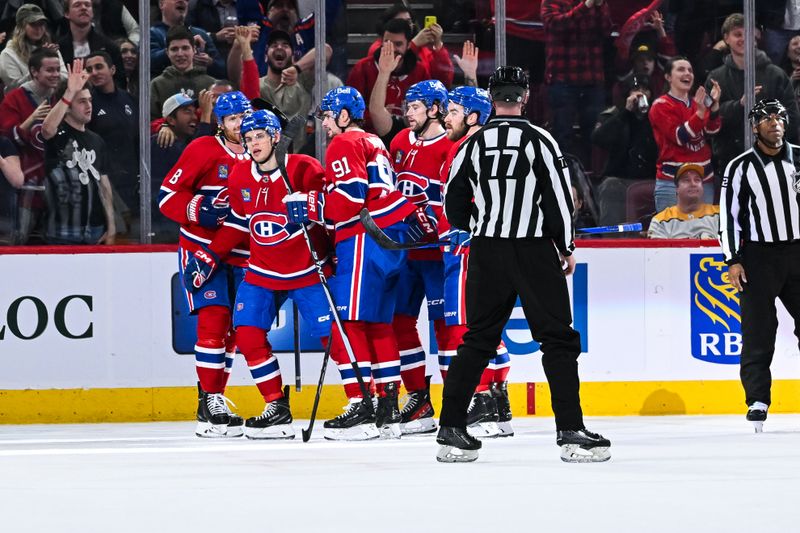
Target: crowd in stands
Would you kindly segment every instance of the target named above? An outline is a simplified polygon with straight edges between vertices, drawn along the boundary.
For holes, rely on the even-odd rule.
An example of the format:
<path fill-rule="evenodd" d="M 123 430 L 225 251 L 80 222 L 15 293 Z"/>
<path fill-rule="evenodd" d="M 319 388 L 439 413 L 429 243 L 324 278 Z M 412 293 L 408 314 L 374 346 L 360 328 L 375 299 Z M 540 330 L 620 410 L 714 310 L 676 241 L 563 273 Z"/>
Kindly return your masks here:
<path fill-rule="evenodd" d="M 494 63 L 493 0 L 452 0 L 419 14 L 406 2 L 351 15 L 346 1 L 326 1 L 326 43 L 315 43 L 315 1 L 301 0 L 152 0 L 150 20 L 140 20 L 137 0 L 0 0 L 0 244 L 22 244 L 139 242 L 139 138 L 150 134 L 152 202 L 159 185 L 187 144 L 199 136 L 215 134 L 214 99 L 225 91 L 240 90 L 249 98 L 277 107 L 286 117 L 308 117 L 307 137 L 296 142 L 293 149 L 313 156 L 315 54 L 324 53 L 328 70 L 325 90 L 346 84 L 359 90 L 368 104 L 366 127 L 388 142 L 405 126 L 403 100 L 407 87 L 425 79 L 438 79 L 449 89 L 457 85 L 484 86 Z M 642 221 L 650 238 L 712 237 L 721 176 L 728 161 L 747 148 L 744 144 L 744 61 L 746 46 L 741 0 L 506 0 L 508 62 L 528 69 L 532 83 L 527 118 L 549 130 L 569 157 L 578 226 Z M 789 112 L 788 141 L 800 141 L 800 2 L 756 2 L 756 99 L 777 98 Z M 175 242 L 176 230 L 152 204 L 153 242 Z M 149 87 L 139 86 L 140 33 L 150 29 Z M 151 124 L 139 124 L 139 94 L 149 90 Z"/>

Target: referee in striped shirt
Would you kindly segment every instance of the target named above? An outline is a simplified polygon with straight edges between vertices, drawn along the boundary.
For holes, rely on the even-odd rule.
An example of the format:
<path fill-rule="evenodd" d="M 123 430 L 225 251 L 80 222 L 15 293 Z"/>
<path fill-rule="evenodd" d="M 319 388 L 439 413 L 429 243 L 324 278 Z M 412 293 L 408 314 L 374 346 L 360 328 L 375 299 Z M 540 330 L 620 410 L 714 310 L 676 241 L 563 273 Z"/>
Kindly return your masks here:
<path fill-rule="evenodd" d="M 748 116 L 756 138 L 754 146 L 730 162 L 723 175 L 720 204 L 720 239 L 731 283 L 740 293 L 742 340 L 740 376 L 745 391 L 748 408 L 747 418 L 760 430 L 771 401 L 771 380 L 770 365 L 773 357 L 777 327 L 776 298 L 780 299 L 796 323 L 800 323 L 800 147 L 784 142 L 784 136 L 788 121 L 787 109 L 776 99 L 758 101 Z"/>
<path fill-rule="evenodd" d="M 557 432 L 557 444 L 562 447 L 562 459 L 571 462 L 592 462 L 608 460 L 609 440 L 585 430 L 580 402 L 577 358 L 581 350 L 579 333 L 573 329 L 569 295 L 565 276 L 572 273 L 575 267 L 572 216 L 573 206 L 568 168 L 557 144 L 549 133 L 533 125 L 521 116 L 528 94 L 528 77 L 519 67 L 499 67 L 490 78 L 489 90 L 497 115 L 461 146 L 453 161 L 445 189 L 444 205 L 446 217 L 453 228 L 448 236 L 455 245 L 470 246 L 466 285 L 467 332 L 450 366 L 445 381 L 438 442 L 441 446 L 436 458 L 442 462 L 464 462 L 476 460 L 480 443 L 466 432 L 468 406 L 483 371 L 494 356 L 503 330 L 519 296 L 534 339 L 541 344 L 543 365 L 550 388 Z"/>

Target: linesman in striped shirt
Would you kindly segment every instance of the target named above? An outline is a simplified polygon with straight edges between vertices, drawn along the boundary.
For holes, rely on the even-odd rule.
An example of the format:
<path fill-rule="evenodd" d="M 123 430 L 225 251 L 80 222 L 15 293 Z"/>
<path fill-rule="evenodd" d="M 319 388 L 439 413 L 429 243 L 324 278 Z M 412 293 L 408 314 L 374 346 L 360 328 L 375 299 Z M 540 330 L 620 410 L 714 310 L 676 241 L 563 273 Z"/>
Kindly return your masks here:
<path fill-rule="evenodd" d="M 742 341 L 740 376 L 745 391 L 748 408 L 747 419 L 754 423 L 756 432 L 760 432 L 771 401 L 771 380 L 770 365 L 773 357 L 778 322 L 775 301 L 778 297 L 796 323 L 800 323 L 800 147 L 784 141 L 785 130 L 789 122 L 786 108 L 776 99 L 758 101 L 748 116 L 756 138 L 754 146 L 730 162 L 723 174 L 720 203 L 720 239 L 731 283 L 740 293 Z"/>
<path fill-rule="evenodd" d="M 519 67 L 499 67 L 490 78 L 489 90 L 497 115 L 464 143 L 453 160 L 445 189 L 444 209 L 453 229 L 447 234 L 452 244 L 463 246 L 471 240 L 466 286 L 467 332 L 450 365 L 445 381 L 438 442 L 441 446 L 436 458 L 441 462 L 466 462 L 476 460 L 481 443 L 466 432 L 468 406 L 483 371 L 496 353 L 504 326 L 508 320 L 519 296 L 534 339 L 541 344 L 543 365 L 550 387 L 562 460 L 570 462 L 594 462 L 608 460 L 610 441 L 585 429 L 580 403 L 577 359 L 581 350 L 579 333 L 573 329 L 569 297 L 565 276 L 572 273 L 575 267 L 572 217 L 573 207 L 568 167 L 557 144 L 548 132 L 533 125 L 521 116 L 529 95 L 527 75 Z"/>

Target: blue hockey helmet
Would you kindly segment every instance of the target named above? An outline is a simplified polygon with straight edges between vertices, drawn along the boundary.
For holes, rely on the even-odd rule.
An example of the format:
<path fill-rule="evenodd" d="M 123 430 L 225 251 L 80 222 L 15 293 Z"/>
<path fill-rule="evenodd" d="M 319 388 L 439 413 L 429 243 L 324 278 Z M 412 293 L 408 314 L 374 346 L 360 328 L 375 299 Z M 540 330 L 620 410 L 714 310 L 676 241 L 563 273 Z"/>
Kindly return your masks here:
<path fill-rule="evenodd" d="M 239 91 L 232 91 L 221 94 L 217 99 L 214 106 L 213 111 L 217 118 L 219 124 L 221 124 L 224 117 L 230 115 L 245 113 L 252 111 L 251 103 L 244 94 Z"/>
<path fill-rule="evenodd" d="M 441 113 L 445 115 L 448 101 L 448 93 L 446 88 L 442 82 L 438 80 L 426 80 L 417 83 L 409 87 L 405 95 L 405 99 L 407 103 L 418 101 L 424 102 L 426 108 L 430 108 L 437 102 Z"/>
<path fill-rule="evenodd" d="M 248 114 L 243 118 L 240 131 L 242 138 L 248 132 L 255 130 L 265 130 L 270 136 L 274 138 L 275 134 L 281 132 L 281 125 L 277 116 L 273 113 L 267 110 L 258 110 Z"/>
<path fill-rule="evenodd" d="M 466 116 L 474 112 L 478 114 L 478 122 L 481 126 L 486 123 L 492 110 L 492 105 L 490 95 L 485 89 L 469 86 L 457 86 L 448 95 L 450 101 L 464 107 L 464 112 Z"/>
<path fill-rule="evenodd" d="M 363 119 L 366 107 L 364 99 L 357 89 L 349 86 L 343 86 L 328 91 L 324 96 L 319 106 L 318 116 L 327 111 L 331 111 L 337 120 L 342 109 L 347 109 L 351 118 L 356 120 Z"/>

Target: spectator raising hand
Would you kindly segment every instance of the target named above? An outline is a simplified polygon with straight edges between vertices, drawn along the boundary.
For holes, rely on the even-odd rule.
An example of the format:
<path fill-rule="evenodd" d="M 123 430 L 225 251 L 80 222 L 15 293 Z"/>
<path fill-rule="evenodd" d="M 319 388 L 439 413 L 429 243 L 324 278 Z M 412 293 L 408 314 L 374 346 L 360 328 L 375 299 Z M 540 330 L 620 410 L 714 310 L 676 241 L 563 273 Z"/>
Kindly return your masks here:
<path fill-rule="evenodd" d="M 86 87 L 90 76 L 84 69 L 84 60 L 79 58 L 67 65 L 68 73 L 66 87 L 63 96 L 54 104 L 45 118 L 42 127 L 42 135 L 45 140 L 51 139 L 55 136 L 62 121 L 76 95 Z"/>
<path fill-rule="evenodd" d="M 373 126 L 377 134 L 382 137 L 389 136 L 389 140 L 402 128 L 402 119 L 398 118 L 394 121 L 392 116 L 386 107 L 386 97 L 389 80 L 392 74 L 399 66 L 403 58 L 395 53 L 393 44 L 388 40 L 383 42 L 378 59 L 378 74 L 373 86 L 369 99 L 369 110 Z"/>
<path fill-rule="evenodd" d="M 465 41 L 462 48 L 462 54 L 460 58 L 457 54 L 453 56 L 456 64 L 463 72 L 465 85 L 477 87 L 477 73 L 479 49 L 470 41 Z"/>

